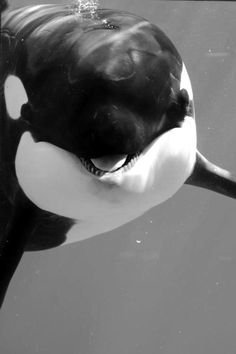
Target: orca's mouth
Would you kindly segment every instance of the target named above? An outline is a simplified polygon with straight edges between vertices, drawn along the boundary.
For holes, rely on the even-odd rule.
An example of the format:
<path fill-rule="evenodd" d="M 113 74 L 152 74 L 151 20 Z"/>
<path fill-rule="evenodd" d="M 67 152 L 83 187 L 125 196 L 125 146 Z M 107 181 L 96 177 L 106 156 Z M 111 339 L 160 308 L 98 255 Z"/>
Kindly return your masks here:
<path fill-rule="evenodd" d="M 128 170 L 133 167 L 133 166 L 138 159 L 140 153 L 134 153 L 136 154 L 132 154 L 124 155 L 126 154 L 116 155 L 107 155 L 102 157 L 96 158 L 87 158 L 81 157 L 79 158 L 82 164 L 86 169 L 87 171 L 96 176 L 99 177 L 103 176 L 105 174 L 109 173 L 113 173 L 119 170 L 123 172 L 127 171 Z"/>

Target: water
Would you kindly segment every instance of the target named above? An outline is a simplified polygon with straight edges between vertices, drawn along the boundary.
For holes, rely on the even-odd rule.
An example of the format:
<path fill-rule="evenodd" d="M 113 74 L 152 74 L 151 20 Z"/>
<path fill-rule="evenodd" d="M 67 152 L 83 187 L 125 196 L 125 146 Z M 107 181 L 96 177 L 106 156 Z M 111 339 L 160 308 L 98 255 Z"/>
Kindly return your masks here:
<path fill-rule="evenodd" d="M 152 210 L 138 220 L 108 234 L 101 235 L 83 242 L 49 251 L 25 254 L 11 284 L 0 318 L 0 350 L 1 354 L 166 354 L 234 354 L 236 350 L 236 308 L 235 304 L 236 284 L 236 275 L 235 201 L 216 194 L 185 185 L 172 199 Z M 236 171 L 235 150 L 236 77 L 235 72 L 236 56 L 235 21 L 236 9 L 234 3 L 196 2 L 172 2 L 109 0 L 101 2 L 100 6 L 127 10 L 145 17 L 163 28 L 181 52 L 191 77 L 195 98 L 199 149 L 210 159 L 229 170 Z M 17 6 L 34 3 L 30 1 L 17 0 Z"/>

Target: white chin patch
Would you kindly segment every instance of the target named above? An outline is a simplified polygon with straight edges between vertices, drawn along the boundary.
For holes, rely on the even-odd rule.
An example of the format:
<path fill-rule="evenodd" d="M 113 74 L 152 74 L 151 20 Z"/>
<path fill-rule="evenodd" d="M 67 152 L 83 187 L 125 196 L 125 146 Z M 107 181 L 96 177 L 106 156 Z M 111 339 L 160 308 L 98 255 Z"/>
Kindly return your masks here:
<path fill-rule="evenodd" d="M 22 82 L 17 76 L 11 75 L 9 76 L 8 76 L 4 84 L 4 93 L 6 105 L 7 112 L 10 117 L 11 118 L 15 120 L 19 119 L 20 117 L 21 112 L 21 108 L 23 104 L 28 102 L 28 99 L 26 91 Z"/>
<path fill-rule="evenodd" d="M 122 219 L 123 223 L 133 219 L 166 200 L 176 193 L 191 173 L 195 162 L 196 150 L 196 138 L 195 123 L 193 117 L 187 117 L 182 128 L 176 128 L 169 131 L 154 141 L 138 158 L 132 167 L 126 170 L 122 169 L 105 174 L 101 177 L 97 177 L 88 172 L 77 157 L 66 151 L 46 142 L 35 142 L 29 132 L 23 133 L 18 147 L 15 164 L 17 177 L 20 185 L 28 198 L 40 208 L 60 215 L 79 220 L 101 221 L 105 219 L 109 222 Z M 119 158 L 115 165 L 122 163 L 123 159 Z"/>

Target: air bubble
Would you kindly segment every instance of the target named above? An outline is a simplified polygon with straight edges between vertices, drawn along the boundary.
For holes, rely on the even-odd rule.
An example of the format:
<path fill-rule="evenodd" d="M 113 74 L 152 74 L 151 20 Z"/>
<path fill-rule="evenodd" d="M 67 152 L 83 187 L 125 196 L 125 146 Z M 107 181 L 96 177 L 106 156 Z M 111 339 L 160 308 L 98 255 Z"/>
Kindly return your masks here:
<path fill-rule="evenodd" d="M 96 17 L 96 13 L 99 5 L 99 1 L 97 0 L 75 0 L 72 6 L 73 12 L 73 14 L 80 16 L 85 12 L 90 14 L 91 18 L 95 18 Z"/>

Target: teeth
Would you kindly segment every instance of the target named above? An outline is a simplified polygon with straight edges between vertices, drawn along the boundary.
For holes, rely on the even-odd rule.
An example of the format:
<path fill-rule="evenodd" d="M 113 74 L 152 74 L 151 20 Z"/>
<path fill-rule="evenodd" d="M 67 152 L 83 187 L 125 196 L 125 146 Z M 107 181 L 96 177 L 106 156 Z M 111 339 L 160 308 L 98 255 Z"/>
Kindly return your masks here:
<path fill-rule="evenodd" d="M 88 159 L 81 157 L 80 160 L 85 168 L 91 173 L 96 176 L 100 177 L 109 172 L 114 172 L 118 170 L 120 170 L 124 172 L 128 170 L 135 164 L 139 157 L 138 153 L 132 156 L 130 155 L 120 155 L 108 156 L 96 159 Z"/>

